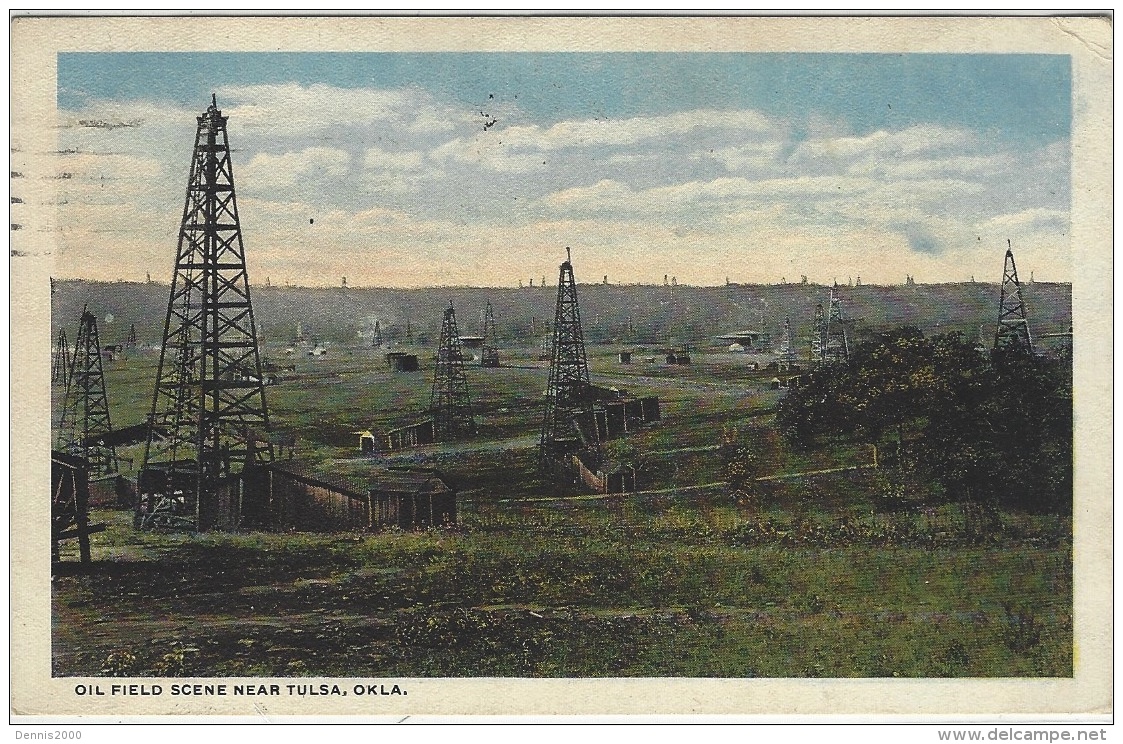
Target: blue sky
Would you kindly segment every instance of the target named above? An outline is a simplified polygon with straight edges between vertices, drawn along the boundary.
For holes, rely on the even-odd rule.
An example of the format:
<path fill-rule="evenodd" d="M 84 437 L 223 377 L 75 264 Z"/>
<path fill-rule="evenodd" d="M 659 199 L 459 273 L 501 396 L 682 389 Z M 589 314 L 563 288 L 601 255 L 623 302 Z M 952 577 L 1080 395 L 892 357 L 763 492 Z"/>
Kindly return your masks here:
<path fill-rule="evenodd" d="M 590 278 L 606 274 L 619 281 L 655 281 L 667 272 L 690 284 L 793 279 L 804 273 L 817 281 L 865 272 L 867 281 L 954 280 L 999 273 L 1006 236 L 1024 251 L 1040 277 L 1067 280 L 1071 72 L 1068 57 L 1035 55 L 644 54 L 70 53 L 58 57 L 59 150 L 73 150 L 60 223 L 76 274 L 96 273 L 105 237 L 137 248 L 113 266 L 130 277 L 170 266 L 196 116 L 216 91 L 229 123 L 240 204 L 252 275 L 334 285 L 344 273 L 352 284 L 515 284 L 519 278 L 551 273 L 566 243 L 584 248 Z"/>
<path fill-rule="evenodd" d="M 59 107 L 76 108 L 92 97 L 119 100 L 158 100 L 185 105 L 195 104 L 220 82 L 246 85 L 294 82 L 305 85 L 325 82 L 343 88 L 420 86 L 471 106 L 484 106 L 494 95 L 501 102 L 517 101 L 529 117 L 540 121 L 595 116 L 622 117 L 666 114 L 686 107 L 751 109 L 793 118 L 810 110 L 848 122 L 855 134 L 928 122 L 987 130 L 1016 141 L 1043 142 L 1068 136 L 1071 117 L 1069 59 L 1059 55 L 808 54 L 554 53 L 374 54 L 352 53 L 137 53 L 129 54 L 71 53 L 58 55 Z"/>

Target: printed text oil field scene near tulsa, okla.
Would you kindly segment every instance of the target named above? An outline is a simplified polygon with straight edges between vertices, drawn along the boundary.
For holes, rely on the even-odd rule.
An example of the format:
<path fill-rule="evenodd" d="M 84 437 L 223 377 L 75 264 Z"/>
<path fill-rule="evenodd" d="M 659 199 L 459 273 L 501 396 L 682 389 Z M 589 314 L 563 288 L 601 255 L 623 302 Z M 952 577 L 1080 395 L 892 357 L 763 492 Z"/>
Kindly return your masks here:
<path fill-rule="evenodd" d="M 12 155 L 12 238 L 18 250 L 23 192 L 48 177 L 56 211 L 51 293 L 52 479 L 51 674 L 56 677 L 915 677 L 1072 677 L 1073 667 L 1072 70 L 1067 55 L 634 53 L 62 53 L 57 56 L 57 147 L 46 175 L 23 174 L 18 140 Z"/>

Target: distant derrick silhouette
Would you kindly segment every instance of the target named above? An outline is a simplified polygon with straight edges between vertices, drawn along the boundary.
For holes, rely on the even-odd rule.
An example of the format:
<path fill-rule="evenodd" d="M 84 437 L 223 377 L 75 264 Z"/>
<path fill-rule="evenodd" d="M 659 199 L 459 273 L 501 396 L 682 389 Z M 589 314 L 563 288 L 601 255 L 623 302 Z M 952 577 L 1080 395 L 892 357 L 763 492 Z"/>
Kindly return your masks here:
<path fill-rule="evenodd" d="M 1026 307 L 1022 296 L 1012 249 L 1008 247 L 1005 257 L 1004 269 L 1000 296 L 999 315 L 994 344 L 994 349 L 1019 348 L 1033 355 L 1033 344 L 1027 317 Z"/>
<path fill-rule="evenodd" d="M 475 425 L 463 361 L 463 354 L 458 332 L 454 308 L 450 302 L 449 308 L 444 311 L 437 357 L 437 361 L 430 401 L 430 411 L 433 417 L 435 438 L 441 441 L 475 434 Z"/>

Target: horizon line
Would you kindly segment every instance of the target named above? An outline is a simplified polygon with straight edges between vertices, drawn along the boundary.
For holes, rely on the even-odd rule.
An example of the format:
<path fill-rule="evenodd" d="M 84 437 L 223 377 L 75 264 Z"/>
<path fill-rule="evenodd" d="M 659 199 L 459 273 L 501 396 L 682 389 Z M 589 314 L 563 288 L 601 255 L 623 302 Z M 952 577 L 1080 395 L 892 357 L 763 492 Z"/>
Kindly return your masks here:
<path fill-rule="evenodd" d="M 827 289 L 860 289 L 868 287 L 879 288 L 918 286 L 968 285 L 973 284 L 1001 286 L 1002 281 L 968 280 L 922 281 L 892 283 L 830 284 L 810 281 L 806 282 L 731 282 L 719 284 L 694 284 L 682 283 L 672 284 L 633 282 L 624 283 L 610 282 L 575 282 L 577 286 L 630 287 L 712 289 L 727 287 L 819 287 Z M 463 290 L 495 290 L 510 291 L 544 289 L 553 289 L 557 287 L 557 283 L 514 286 L 451 284 L 413 285 L 406 286 L 351 284 L 346 285 L 275 283 L 263 283 L 251 282 L 248 286 L 252 289 L 305 289 L 346 291 L 351 290 L 382 290 L 405 291 L 442 289 Z M 77 277 L 51 277 L 51 281 L 57 283 L 128 284 L 170 286 L 169 282 L 154 279 L 149 281 L 130 279 L 109 280 Z M 1020 281 L 1021 285 L 1045 284 L 1072 285 L 1071 281 L 1033 279 Z"/>

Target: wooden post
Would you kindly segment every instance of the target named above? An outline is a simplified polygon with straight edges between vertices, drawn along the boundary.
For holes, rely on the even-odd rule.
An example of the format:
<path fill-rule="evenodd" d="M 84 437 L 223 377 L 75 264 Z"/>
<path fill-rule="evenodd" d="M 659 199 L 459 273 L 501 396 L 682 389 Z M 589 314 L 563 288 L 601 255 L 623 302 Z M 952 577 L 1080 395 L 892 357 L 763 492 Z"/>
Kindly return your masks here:
<path fill-rule="evenodd" d="M 80 559 L 82 563 L 91 563 L 91 557 L 88 515 L 88 477 L 76 477 L 75 492 L 76 508 L 76 526 L 80 549 Z"/>

